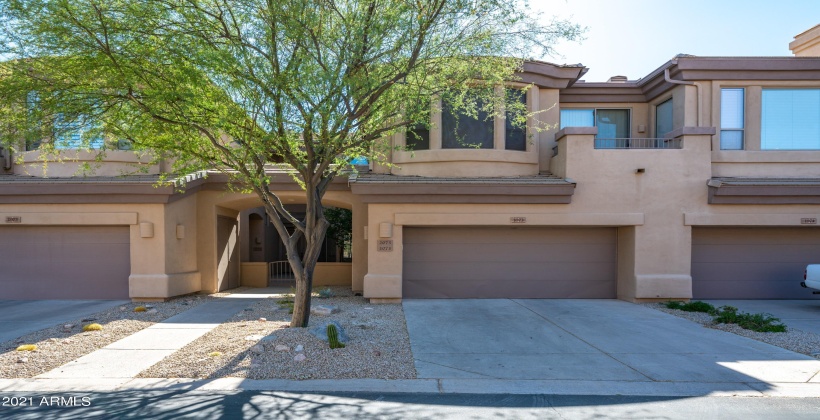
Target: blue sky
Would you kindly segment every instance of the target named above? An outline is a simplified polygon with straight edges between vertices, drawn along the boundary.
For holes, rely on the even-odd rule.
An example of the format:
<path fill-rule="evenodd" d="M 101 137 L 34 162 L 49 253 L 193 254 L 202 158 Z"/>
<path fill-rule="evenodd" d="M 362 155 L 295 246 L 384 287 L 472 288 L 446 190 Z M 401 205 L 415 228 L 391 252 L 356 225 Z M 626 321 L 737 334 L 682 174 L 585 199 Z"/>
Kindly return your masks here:
<path fill-rule="evenodd" d="M 564 42 L 557 45 L 559 56 L 543 58 L 558 64 L 583 64 L 591 70 L 582 78 L 587 81 L 605 81 L 612 75 L 625 75 L 631 80 L 643 77 L 679 53 L 706 56 L 792 56 L 788 45 L 796 35 L 820 23 L 820 0 L 685 0 L 680 2 L 656 0 L 529 0 L 532 7 L 543 12 L 546 17 L 553 16 L 564 17 L 589 28 L 584 42 Z"/>

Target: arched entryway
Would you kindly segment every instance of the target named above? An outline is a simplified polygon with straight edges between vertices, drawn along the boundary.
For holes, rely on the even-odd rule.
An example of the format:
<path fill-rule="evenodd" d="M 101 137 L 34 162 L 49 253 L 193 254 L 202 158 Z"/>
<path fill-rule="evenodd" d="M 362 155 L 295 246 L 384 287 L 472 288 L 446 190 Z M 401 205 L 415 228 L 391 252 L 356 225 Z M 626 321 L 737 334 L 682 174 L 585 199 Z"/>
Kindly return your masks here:
<path fill-rule="evenodd" d="M 199 227 L 198 258 L 202 276 L 203 290 L 220 291 L 236 286 L 232 276 L 234 264 L 239 265 L 239 285 L 266 287 L 273 279 L 292 281 L 287 263 L 279 263 L 283 267 L 277 275 L 273 262 L 286 262 L 284 247 L 274 227 L 270 224 L 259 199 L 252 194 L 228 193 L 221 191 L 201 191 L 197 195 Z M 329 191 L 323 201 L 324 207 L 336 207 L 351 210 L 353 215 L 353 226 L 352 245 L 339 254 L 334 243 L 327 241 L 324 245 L 314 277 L 314 285 L 347 285 L 357 292 L 362 291 L 363 278 L 367 267 L 366 246 L 363 233 L 367 217 L 366 206 L 348 191 Z M 304 191 L 283 191 L 277 193 L 289 210 L 301 217 L 305 208 Z M 230 231 L 224 226 L 228 219 L 236 222 L 236 229 Z"/>

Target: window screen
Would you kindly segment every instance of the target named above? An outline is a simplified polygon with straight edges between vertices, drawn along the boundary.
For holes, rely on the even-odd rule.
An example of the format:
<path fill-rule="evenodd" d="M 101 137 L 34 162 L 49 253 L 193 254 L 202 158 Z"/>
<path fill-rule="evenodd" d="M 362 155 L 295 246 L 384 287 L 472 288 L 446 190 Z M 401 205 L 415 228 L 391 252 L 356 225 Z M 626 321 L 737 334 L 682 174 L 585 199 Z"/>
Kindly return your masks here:
<path fill-rule="evenodd" d="M 479 100 L 478 106 L 477 118 L 459 113 L 454 113 L 449 104 L 444 100 L 442 104 L 442 148 L 446 149 L 469 148 L 475 148 L 490 149 L 494 148 L 494 123 L 493 118 L 488 118 L 489 116 L 487 112 L 480 110 L 485 104 Z"/>
<path fill-rule="evenodd" d="M 526 151 L 526 124 L 522 121 L 515 121 L 521 119 L 524 115 L 526 111 L 526 92 L 518 89 L 506 89 L 507 96 L 506 100 L 508 104 L 513 103 L 518 103 L 517 107 L 511 110 L 512 107 L 508 105 L 508 109 L 505 116 L 505 149 L 509 150 Z"/>
<path fill-rule="evenodd" d="M 429 127 L 424 124 L 416 124 L 416 125 L 409 127 L 406 132 L 406 147 L 410 150 L 428 150 L 430 147 L 430 134 Z"/>

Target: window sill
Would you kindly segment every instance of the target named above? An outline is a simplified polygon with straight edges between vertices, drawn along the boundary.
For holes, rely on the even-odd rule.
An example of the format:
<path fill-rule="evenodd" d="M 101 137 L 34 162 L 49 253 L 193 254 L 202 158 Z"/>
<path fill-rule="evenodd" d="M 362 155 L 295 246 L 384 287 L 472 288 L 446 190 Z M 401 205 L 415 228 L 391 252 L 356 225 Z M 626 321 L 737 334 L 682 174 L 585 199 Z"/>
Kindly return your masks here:
<path fill-rule="evenodd" d="M 820 150 L 789 150 L 787 151 L 781 150 L 749 151 L 741 150 L 721 150 L 712 152 L 712 161 L 715 163 L 820 163 Z"/>

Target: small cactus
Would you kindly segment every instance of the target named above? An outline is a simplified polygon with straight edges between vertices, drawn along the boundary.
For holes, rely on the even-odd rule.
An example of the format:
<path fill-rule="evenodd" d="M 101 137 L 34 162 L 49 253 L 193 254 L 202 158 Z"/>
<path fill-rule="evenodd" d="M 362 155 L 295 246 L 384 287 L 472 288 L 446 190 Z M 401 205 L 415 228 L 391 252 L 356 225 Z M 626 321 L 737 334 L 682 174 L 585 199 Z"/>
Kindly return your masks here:
<path fill-rule="evenodd" d="M 37 350 L 37 345 L 31 344 L 27 344 L 25 345 L 21 345 L 18 347 L 17 347 L 16 351 L 33 351 Z"/>
<path fill-rule="evenodd" d="M 88 324 L 83 327 L 83 331 L 99 331 L 103 329 L 102 325 L 101 325 L 97 323 L 91 323 L 93 324 Z"/>
<path fill-rule="evenodd" d="M 334 324 L 327 324 L 327 332 L 329 347 L 332 349 L 340 348 L 344 348 L 345 344 L 340 342 L 338 338 L 338 330 Z"/>

